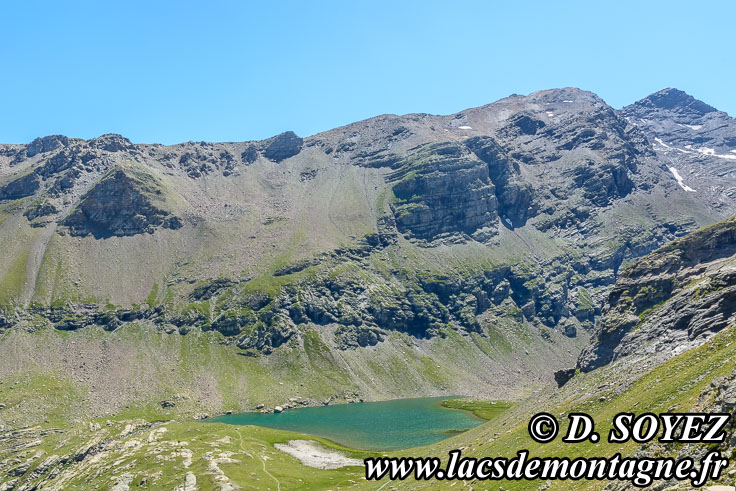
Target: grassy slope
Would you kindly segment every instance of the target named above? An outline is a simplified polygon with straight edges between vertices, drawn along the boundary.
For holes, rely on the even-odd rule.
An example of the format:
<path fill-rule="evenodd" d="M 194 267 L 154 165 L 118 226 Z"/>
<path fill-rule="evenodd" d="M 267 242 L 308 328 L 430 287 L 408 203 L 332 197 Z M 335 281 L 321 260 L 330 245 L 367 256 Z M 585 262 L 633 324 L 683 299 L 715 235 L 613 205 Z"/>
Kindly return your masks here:
<path fill-rule="evenodd" d="M 632 455 L 639 447 L 637 443 L 611 444 L 606 440 L 612 419 L 619 412 L 632 411 L 638 414 L 646 412 L 660 413 L 669 411 L 686 412 L 693 410 L 699 403 L 699 396 L 706 391 L 714 378 L 730 374 L 733 370 L 733 360 L 736 355 L 736 326 L 731 326 L 704 345 L 681 354 L 647 373 L 646 361 L 634 362 L 624 360 L 586 374 L 578 375 L 561 390 L 555 393 L 549 391 L 516 406 L 495 420 L 426 449 L 400 453 L 415 455 L 423 453 L 442 456 L 453 448 L 464 448 L 463 455 L 479 458 L 486 456 L 514 456 L 517 450 L 528 449 L 532 456 L 544 457 L 611 456 L 619 451 L 623 455 Z M 584 412 L 590 414 L 597 423 L 597 431 L 601 436 L 601 442 L 595 443 L 564 444 L 559 437 L 549 444 L 539 444 L 532 441 L 528 434 L 527 426 L 530 417 L 541 410 L 557 416 L 560 423 L 560 435 L 567 430 L 567 413 Z M 581 482 L 553 482 L 552 489 L 586 489 L 603 485 Z M 506 489 L 535 489 L 539 485 L 522 482 L 497 483 Z M 673 445 L 667 449 L 667 455 L 675 455 L 679 446 Z M 412 487 L 433 487 L 420 483 L 411 483 Z M 727 472 L 734 468 L 733 462 L 724 475 L 727 481 Z"/>
<path fill-rule="evenodd" d="M 371 454 L 342 448 L 323 439 L 269 429 L 187 421 L 169 422 L 162 425 L 167 431 L 152 435 L 153 428 L 127 436 L 120 436 L 152 421 L 169 419 L 163 413 L 131 411 L 109 418 L 101 418 L 88 422 L 79 422 L 46 438 L 41 445 L 31 445 L 32 452 L 22 453 L 35 467 L 50 455 L 65 455 L 85 448 L 93 443 L 115 439 L 100 456 L 67 466 L 57 482 L 71 489 L 81 489 L 93 482 L 97 486 L 110 486 L 127 475 L 134 489 L 144 477 L 148 484 L 167 488 L 182 483 L 186 472 L 194 473 L 200 486 L 205 490 L 227 481 L 246 488 L 275 489 L 277 481 L 285 490 L 296 487 L 307 489 L 358 487 L 376 488 L 376 483 L 366 483 L 362 478 L 362 467 L 352 467 L 327 471 L 305 467 L 295 459 L 275 449 L 272 444 L 298 438 L 312 439 L 361 459 Z M 586 443 L 570 445 L 556 441 L 543 445 L 532 442 L 527 433 L 528 418 L 537 411 L 546 411 L 559 416 L 562 434 L 566 428 L 566 415 L 571 412 L 587 412 L 596 419 L 600 435 L 607 435 L 608 424 L 617 412 L 633 410 L 638 413 L 675 410 L 684 412 L 693 409 L 714 378 L 731 373 L 736 352 L 736 328 L 730 327 L 701 347 L 686 352 L 647 372 L 646 362 L 625 364 L 621 362 L 576 377 L 560 391 L 547 391 L 511 408 L 493 420 L 467 432 L 431 446 L 395 452 L 389 455 L 445 455 L 452 448 L 462 448 L 465 456 L 513 456 L 518 449 L 527 448 L 533 456 L 606 456 L 618 452 L 631 456 L 638 448 L 637 443 L 607 444 L 604 437 L 598 444 Z M 0 396 L 12 402 L 11 391 L 26 392 L 48 388 L 50 393 L 72 391 L 71 387 L 39 377 L 31 387 L 10 388 L 4 383 Z M 503 482 L 490 485 L 471 483 L 474 488 L 537 489 L 539 483 Z M 603 483 L 582 482 L 552 482 L 552 489 L 601 488 Z M 437 489 L 437 482 L 392 482 L 397 487 Z M 49 429 L 61 424 L 61 420 L 54 420 L 40 426 Z M 676 455 L 677 445 L 665 449 L 665 454 Z M 14 453 L 4 452 L 0 458 L 10 457 Z M 441 487 L 450 487 L 452 483 L 443 483 Z"/>
<path fill-rule="evenodd" d="M 445 338 L 419 340 L 397 333 L 375 347 L 343 351 L 335 349 L 330 330 L 305 329 L 301 343 L 281 347 L 270 356 L 256 357 L 244 356 L 219 333 L 194 331 L 186 335 L 167 334 L 145 325 L 130 324 L 109 333 L 96 326 L 69 332 L 46 327 L 33 332 L 13 329 L 0 334 L 0 374 L 0 389 L 18 381 L 23 388 L 38 378 L 51 377 L 85 395 L 79 406 L 65 401 L 71 419 L 114 415 L 129 408 L 132 414 L 155 407 L 164 399 L 178 398 L 176 414 L 192 416 L 202 412 L 214 414 L 230 410 L 248 410 L 261 403 L 272 406 L 286 402 L 292 397 L 322 400 L 354 389 L 365 399 L 384 399 L 410 396 L 467 394 L 495 398 L 518 398 L 526 395 L 529 389 L 543 386 L 546 374 L 532 363 L 536 354 L 552 359 L 570 340 L 561 335 L 551 341 L 513 326 L 493 326 L 493 345 L 483 337 L 467 338 L 449 329 Z M 7 402 L 0 418 L 13 427 L 39 423 L 46 411 L 63 409 L 52 407 L 60 401 L 38 400 L 29 393 L 27 398 Z M 518 390 L 509 390 L 516 379 Z M 513 352 L 530 352 L 517 357 Z"/>

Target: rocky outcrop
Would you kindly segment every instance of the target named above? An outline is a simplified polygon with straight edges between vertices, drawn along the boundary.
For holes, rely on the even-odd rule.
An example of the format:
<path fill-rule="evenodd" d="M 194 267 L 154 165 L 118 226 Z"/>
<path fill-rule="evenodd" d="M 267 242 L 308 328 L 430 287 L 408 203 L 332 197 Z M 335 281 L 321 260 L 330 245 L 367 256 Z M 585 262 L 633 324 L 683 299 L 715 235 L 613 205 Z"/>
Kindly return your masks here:
<path fill-rule="evenodd" d="M 249 164 L 254 163 L 257 159 L 259 155 L 257 148 L 253 145 L 249 145 L 241 154 L 241 159 L 244 163 Z"/>
<path fill-rule="evenodd" d="M 35 139 L 25 147 L 25 158 L 31 158 L 42 153 L 50 152 L 69 145 L 69 138 L 62 135 L 53 135 Z"/>
<path fill-rule="evenodd" d="M 211 325 L 212 329 L 216 330 L 227 336 L 230 336 L 239 334 L 245 329 L 256 324 L 259 318 L 249 309 L 232 309 L 226 311 L 219 316 Z"/>
<path fill-rule="evenodd" d="M 501 134 L 507 137 L 517 137 L 523 135 L 536 135 L 538 131 L 539 131 L 546 126 L 545 122 L 531 114 L 524 112 L 520 112 L 510 118 L 506 124 L 499 132 Z"/>
<path fill-rule="evenodd" d="M 215 145 L 205 142 L 195 143 L 191 142 L 186 145 L 185 150 L 178 157 L 178 166 L 183 169 L 190 178 L 196 179 L 219 170 L 226 176 L 230 175 L 235 171 L 237 163 L 234 155 L 229 151 L 217 148 Z M 170 160 L 177 158 L 175 154 L 166 154 L 165 159 Z"/>
<path fill-rule="evenodd" d="M 67 227 L 71 235 L 78 236 L 92 235 L 96 238 L 105 238 L 113 236 L 130 236 L 143 233 L 152 233 L 159 227 L 177 229 L 182 226 L 182 221 L 160 205 L 163 201 L 161 187 L 153 176 L 127 169 L 118 168 L 112 171 L 87 193 L 82 198 L 78 206 L 61 223 Z"/>
<path fill-rule="evenodd" d="M 591 343 L 580 355 L 577 368 L 587 372 L 626 355 L 652 353 L 676 353 L 697 345 L 736 320 L 736 267 L 732 264 L 736 250 L 736 219 L 732 218 L 691 234 L 668 245 L 641 259 L 621 274 L 609 296 Z"/>
<path fill-rule="evenodd" d="M 423 239 L 432 239 L 441 234 L 456 232 L 472 234 L 482 227 L 493 224 L 497 216 L 498 205 L 494 186 L 489 177 L 488 166 L 462 145 L 448 142 L 423 146 L 414 151 L 397 165 L 397 169 L 388 178 L 393 184 L 393 192 L 397 199 L 393 204 L 393 210 L 399 231 Z"/>
<path fill-rule="evenodd" d="M 59 212 L 56 206 L 52 203 L 46 200 L 42 200 L 31 205 L 24 213 L 28 220 L 31 221 L 37 218 L 53 215 Z"/>
<path fill-rule="evenodd" d="M 363 326 L 358 327 L 341 325 L 336 329 L 336 340 L 338 348 L 344 350 L 353 348 L 373 346 L 377 344 L 384 339 L 385 333 L 383 330 L 376 328 L 371 328 Z"/>
<path fill-rule="evenodd" d="M 265 158 L 276 162 L 280 162 L 296 155 L 301 151 L 303 143 L 303 139 L 290 130 L 265 141 L 262 148 L 262 153 Z"/>
<path fill-rule="evenodd" d="M 208 300 L 225 289 L 238 283 L 230 279 L 224 278 L 215 278 L 217 279 L 210 280 L 196 286 L 190 296 L 191 299 L 197 301 Z"/>
<path fill-rule="evenodd" d="M 572 181 L 576 187 L 583 190 L 583 196 L 589 203 L 601 207 L 609 205 L 614 199 L 625 197 L 633 190 L 634 184 L 627 169 L 623 166 L 609 163 L 598 163 L 592 160 L 587 160 L 582 162 L 572 170 Z"/>
<path fill-rule="evenodd" d="M 245 350 L 252 350 L 251 353 L 255 353 L 260 352 L 265 354 L 269 354 L 275 349 L 286 343 L 296 335 L 296 329 L 291 319 L 283 315 L 273 315 L 268 323 L 261 323 L 257 325 L 253 332 L 242 337 L 237 343 L 238 347 Z"/>
<path fill-rule="evenodd" d="M 22 198 L 33 195 L 39 188 L 41 180 L 37 174 L 33 173 L 29 173 L 14 180 L 0 189 L 0 200 L 13 200 Z"/>
<path fill-rule="evenodd" d="M 536 269 L 527 267 L 501 267 L 472 275 L 425 275 L 388 278 L 362 265 L 360 274 L 331 272 L 329 264 L 320 264 L 322 272 L 313 277 L 287 284 L 278 295 L 272 296 L 256 290 L 244 295 L 239 293 L 242 287 L 234 281 L 228 283 L 221 279 L 195 287 L 196 297 L 222 306 L 222 312 L 212 324 L 202 312 L 191 310 L 184 316 L 161 320 L 175 325 L 217 330 L 228 336 L 239 336 L 235 343 L 247 350 L 268 353 L 312 326 L 336 324 L 335 341 L 338 348 L 345 349 L 370 346 L 379 343 L 390 330 L 404 332 L 419 338 L 441 335 L 447 327 L 461 332 L 486 334 L 477 316 L 484 313 L 505 316 L 510 312 L 517 312 L 518 319 L 550 328 L 560 325 L 562 333 L 571 337 L 577 336 L 577 327 L 585 327 L 597 311 L 585 289 L 555 262 Z M 355 263 L 343 257 L 333 259 L 344 267 Z"/>
<path fill-rule="evenodd" d="M 484 162 L 488 165 L 489 176 L 495 187 L 495 193 L 498 204 L 498 213 L 507 224 L 516 227 L 524 226 L 529 217 L 534 213 L 533 206 L 533 187 L 521 177 L 518 163 L 511 160 L 497 142 L 489 137 L 475 137 L 466 141 L 466 145 Z"/>
<path fill-rule="evenodd" d="M 89 147 L 110 152 L 131 151 L 134 147 L 130 140 L 118 134 L 106 134 L 88 141 Z"/>

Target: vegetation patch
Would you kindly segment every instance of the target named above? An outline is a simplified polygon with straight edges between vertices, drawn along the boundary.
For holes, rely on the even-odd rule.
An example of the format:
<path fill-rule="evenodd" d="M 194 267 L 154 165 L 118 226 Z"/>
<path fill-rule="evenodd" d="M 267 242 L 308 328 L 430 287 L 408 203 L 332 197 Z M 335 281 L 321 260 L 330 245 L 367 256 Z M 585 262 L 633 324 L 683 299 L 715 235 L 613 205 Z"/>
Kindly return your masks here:
<path fill-rule="evenodd" d="M 505 411 L 512 406 L 512 403 L 504 401 L 486 401 L 467 399 L 451 399 L 442 401 L 442 406 L 448 408 L 462 410 L 470 412 L 479 418 L 489 421 L 499 416 Z"/>

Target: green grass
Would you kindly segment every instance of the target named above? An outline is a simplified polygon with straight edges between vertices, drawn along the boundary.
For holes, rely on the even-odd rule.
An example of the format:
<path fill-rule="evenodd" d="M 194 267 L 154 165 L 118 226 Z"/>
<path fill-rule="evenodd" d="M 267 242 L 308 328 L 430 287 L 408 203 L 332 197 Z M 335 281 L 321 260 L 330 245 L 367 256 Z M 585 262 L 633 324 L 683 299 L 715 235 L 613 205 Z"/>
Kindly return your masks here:
<path fill-rule="evenodd" d="M 449 399 L 441 402 L 443 407 L 462 410 L 470 412 L 479 418 L 490 421 L 494 419 L 511 407 L 512 403 L 504 401 L 484 401 L 468 399 Z"/>
<path fill-rule="evenodd" d="M 6 305 L 12 303 L 21 293 L 26 276 L 26 266 L 28 261 L 29 253 L 29 249 L 23 249 L 12 261 L 9 267 L 0 281 L 0 304 Z"/>
<path fill-rule="evenodd" d="M 182 314 L 186 315 L 186 314 L 194 312 L 198 313 L 204 316 L 205 318 L 210 319 L 210 301 L 201 301 L 199 302 L 193 302 L 186 305 L 184 307 L 182 310 Z"/>
<path fill-rule="evenodd" d="M 0 415 L 0 421 L 8 415 L 21 412 L 28 416 L 33 416 L 38 421 L 46 424 L 68 426 L 69 420 L 73 416 L 75 408 L 79 407 L 86 392 L 69 378 L 65 378 L 53 373 L 35 373 L 28 376 L 15 376 L 3 378 L 0 388 L 0 400 L 6 407 L 2 410 L 4 414 Z"/>
<path fill-rule="evenodd" d="M 150 308 L 154 308 L 156 306 L 158 294 L 159 287 L 158 283 L 154 283 L 153 287 L 151 292 L 147 298 L 147 303 Z"/>
<path fill-rule="evenodd" d="M 22 211 L 24 203 L 30 198 L 22 198 L 4 204 L 0 204 L 0 225 L 9 217 Z"/>
<path fill-rule="evenodd" d="M 592 297 L 588 291 L 585 287 L 581 287 L 577 290 L 578 296 L 577 296 L 579 307 L 585 310 L 590 310 L 594 308 L 594 301 Z"/>
<path fill-rule="evenodd" d="M 623 368 L 610 365 L 589 373 L 578 375 L 557 394 L 547 390 L 544 396 L 512 407 L 492 421 L 427 449 L 427 454 L 446 457 L 448 449 L 465 447 L 464 456 L 498 456 L 513 457 L 518 449 L 528 449 L 533 457 L 605 457 L 620 452 L 623 456 L 632 455 L 641 446 L 632 441 L 623 444 L 606 442 L 614 416 L 620 412 L 653 413 L 671 412 L 675 408 L 677 412 L 690 412 L 701 402 L 701 394 L 709 390 L 711 381 L 717 377 L 729 375 L 733 370 L 733 360 L 736 355 L 736 327 L 729 327 L 702 346 L 685 352 L 656 368 L 629 385 L 624 382 L 629 375 L 620 378 L 625 389 L 617 394 L 615 380 Z M 567 429 L 567 413 L 580 412 L 590 414 L 596 422 L 596 430 L 601 436 L 599 443 L 585 442 L 572 445 L 561 442 L 561 436 L 547 444 L 537 444 L 529 438 L 527 424 L 532 414 L 544 411 L 559 417 L 560 435 L 564 435 Z M 553 482 L 552 489 L 588 489 L 590 482 Z M 529 483 L 511 482 L 497 482 L 504 489 L 528 489 Z M 662 449 L 666 455 L 675 455 L 680 447 L 676 445 Z M 600 388 L 610 383 L 609 389 Z"/>
<path fill-rule="evenodd" d="M 683 353 L 629 384 L 625 367 L 612 366 L 577 376 L 560 391 L 551 391 L 516 404 L 465 399 L 444 400 L 443 406 L 468 411 L 489 422 L 429 447 L 393 452 L 388 455 L 424 455 L 446 457 L 448 449 L 463 447 L 463 456 L 513 456 L 518 449 L 527 448 L 533 456 L 580 457 L 607 456 L 617 452 L 631 456 L 640 446 L 636 444 L 607 444 L 604 437 L 597 445 L 590 442 L 569 445 L 557 440 L 544 445 L 536 444 L 528 436 L 527 423 L 531 414 L 543 410 L 559 417 L 562 434 L 566 429 L 567 413 L 585 412 L 594 416 L 599 434 L 606 436 L 614 414 L 634 409 L 637 413 L 693 410 L 714 378 L 732 373 L 736 349 L 736 329 L 728 328 L 701 347 Z M 155 403 L 133 404 L 114 415 L 95 419 L 106 438 L 117 438 L 123 427 L 140 418 L 148 422 L 178 420 L 164 425 L 168 429 L 157 443 L 148 445 L 149 429 L 137 436 L 124 437 L 101 460 L 76 467 L 77 475 L 66 483 L 69 489 L 81 488 L 91 482 L 98 486 L 111 486 L 124 468 L 134 476 L 133 489 L 145 478 L 150 485 L 169 488 L 179 484 L 186 471 L 196 474 L 199 487 L 207 489 L 216 485 L 209 461 L 227 453 L 234 462 L 221 462 L 218 467 L 236 484 L 276 488 L 276 480 L 282 488 L 319 489 L 370 485 L 361 479 L 362 469 L 355 467 L 324 471 L 302 466 L 296 460 L 272 446 L 296 438 L 316 440 L 331 448 L 341 447 L 323 439 L 270 429 L 195 422 L 177 416 L 180 407 L 166 411 Z M 239 392 L 247 393 L 252 404 L 262 398 L 267 402 L 285 400 L 302 382 L 310 393 L 347 387 L 342 380 L 333 380 L 335 365 L 330 352 L 315 330 L 304 334 L 304 352 L 295 349 L 276 353 L 267 359 L 240 357 L 229 347 L 218 344 L 218 333 L 192 333 L 186 337 L 163 336 L 144 329 L 123 328 L 116 332 L 33 333 L 42 343 L 50 333 L 61 336 L 68 342 L 85 338 L 88 342 L 118 336 L 128 345 L 136 343 L 159 352 L 172 342 L 179 350 L 177 369 L 161 381 L 165 386 L 186 375 L 198 381 L 202 367 L 217 366 L 217 383 L 223 393 L 232 394 L 225 404 L 237 408 Z M 10 379 L 0 386 L 0 397 L 8 406 L 4 411 L 17 411 L 19 406 L 43 408 L 45 403 L 57 406 L 60 412 L 49 412 L 46 420 L 64 428 L 63 433 L 53 434 L 40 446 L 48 455 L 74 451 L 97 434 L 84 428 L 85 422 L 69 423 L 87 395 L 69 382 L 50 375 L 40 375 L 24 379 Z M 407 378 L 406 366 L 415 370 L 431 361 L 420 357 L 407 363 L 391 356 L 375 360 L 374 373 L 388 379 Z M 553 482 L 552 489 L 582 489 L 591 486 L 586 482 Z M 530 483 L 502 482 L 493 483 L 506 489 L 528 489 Z M 185 469 L 183 455 L 175 450 L 180 447 L 193 451 L 192 463 Z M 406 481 L 407 486 L 433 488 L 437 483 Z M 370 453 L 340 449 L 359 459 Z M 384 483 L 369 483 L 374 489 Z M 677 453 L 677 447 L 664 450 Z M 312 375 L 304 378 L 305 368 Z"/>

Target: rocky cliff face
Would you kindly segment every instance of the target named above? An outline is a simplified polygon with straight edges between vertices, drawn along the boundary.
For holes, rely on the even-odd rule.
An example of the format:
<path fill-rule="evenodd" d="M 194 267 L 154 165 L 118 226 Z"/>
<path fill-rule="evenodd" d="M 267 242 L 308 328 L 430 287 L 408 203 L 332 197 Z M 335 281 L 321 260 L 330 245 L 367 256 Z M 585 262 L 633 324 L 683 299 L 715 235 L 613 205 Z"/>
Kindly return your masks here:
<path fill-rule="evenodd" d="M 635 355 L 665 354 L 671 356 L 702 343 L 712 335 L 736 320 L 736 219 L 732 218 L 691 234 L 664 247 L 638 261 L 620 275 L 608 298 L 590 346 L 585 349 L 578 360 L 578 368 L 584 371 L 592 370 L 624 356 Z"/>
<path fill-rule="evenodd" d="M 389 182 L 393 183 L 392 190 L 396 198 L 392 208 L 399 229 L 402 233 L 430 240 L 444 233 L 463 233 L 470 235 L 482 227 L 491 225 L 494 229 L 497 216 L 498 203 L 495 192 L 495 187 L 490 178 L 487 165 L 481 161 L 465 146 L 457 143 L 440 143 L 420 147 L 411 151 L 407 157 L 396 164 L 397 169 L 389 175 Z"/>
<path fill-rule="evenodd" d="M 40 177 L 34 173 L 30 173 L 18 178 L 7 184 L 0 190 L 0 198 L 7 200 L 14 200 L 33 195 L 40 187 Z"/>

